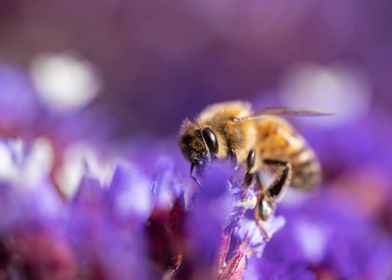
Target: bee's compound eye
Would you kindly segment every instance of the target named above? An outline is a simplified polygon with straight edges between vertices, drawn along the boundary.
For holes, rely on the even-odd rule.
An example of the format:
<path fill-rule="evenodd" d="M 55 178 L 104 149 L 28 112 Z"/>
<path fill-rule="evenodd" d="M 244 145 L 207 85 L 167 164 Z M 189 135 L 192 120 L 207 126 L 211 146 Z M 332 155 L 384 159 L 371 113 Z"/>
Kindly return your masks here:
<path fill-rule="evenodd" d="M 212 129 L 208 128 L 203 128 L 201 132 L 203 139 L 204 139 L 209 150 L 211 154 L 217 154 L 218 150 L 218 141 L 216 136 Z"/>

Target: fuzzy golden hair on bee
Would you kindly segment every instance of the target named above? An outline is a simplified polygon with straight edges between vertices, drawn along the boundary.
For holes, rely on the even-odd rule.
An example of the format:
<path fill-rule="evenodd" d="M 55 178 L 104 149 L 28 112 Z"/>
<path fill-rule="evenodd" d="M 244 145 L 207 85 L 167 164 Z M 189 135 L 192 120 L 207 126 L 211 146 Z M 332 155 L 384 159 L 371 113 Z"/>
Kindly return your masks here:
<path fill-rule="evenodd" d="M 215 104 L 208 106 L 193 120 L 185 119 L 180 129 L 180 147 L 186 159 L 193 163 L 199 163 L 208 162 L 213 158 L 226 159 L 231 151 L 235 149 L 240 160 L 244 160 L 247 155 L 247 147 L 255 141 L 252 136 L 254 129 L 250 122 L 236 123 L 232 121 L 235 117 L 248 115 L 250 112 L 250 104 L 246 102 L 236 101 Z"/>
<path fill-rule="evenodd" d="M 192 121 L 189 119 L 185 119 L 182 124 L 180 130 L 180 140 L 179 144 L 182 152 L 185 157 L 193 164 L 202 165 L 209 162 L 212 158 L 216 158 L 221 154 L 227 149 L 226 145 L 225 140 L 222 134 L 210 124 L 204 123 L 203 121 L 197 120 Z"/>
<path fill-rule="evenodd" d="M 207 155 L 207 153 L 203 146 L 205 145 L 201 137 L 200 132 L 200 128 L 197 123 L 193 122 L 188 119 L 185 119 L 182 124 L 180 130 L 180 140 L 179 142 L 181 150 L 185 158 L 191 162 L 199 161 Z"/>

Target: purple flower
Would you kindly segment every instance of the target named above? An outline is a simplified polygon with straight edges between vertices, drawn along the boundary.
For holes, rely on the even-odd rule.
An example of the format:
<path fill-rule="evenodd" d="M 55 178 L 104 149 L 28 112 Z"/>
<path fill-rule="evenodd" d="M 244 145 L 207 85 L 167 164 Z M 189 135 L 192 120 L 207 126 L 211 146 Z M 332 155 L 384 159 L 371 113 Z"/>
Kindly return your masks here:
<path fill-rule="evenodd" d="M 267 244 L 262 258 L 251 263 L 252 270 L 262 275 L 261 279 L 274 279 L 278 278 L 291 279 L 314 279 L 326 273 L 338 279 L 388 279 L 391 275 L 390 267 L 392 259 L 392 240 L 379 228 L 375 227 L 372 221 L 366 221 L 354 212 L 349 211 L 325 190 L 298 207 L 280 207 L 280 214 L 285 216 L 287 220 L 286 226 L 274 236 L 272 240 Z"/>
<path fill-rule="evenodd" d="M 71 207 L 67 224 L 67 234 L 74 251 L 77 252 L 77 262 L 79 265 L 79 272 L 83 278 L 92 279 L 96 278 L 111 279 L 125 279 L 131 275 L 140 279 L 148 279 L 148 273 L 146 266 L 144 240 L 140 223 L 140 218 L 138 213 L 132 210 L 127 209 L 119 214 L 118 210 L 115 205 L 117 197 L 123 195 L 120 191 L 113 189 L 104 189 L 96 180 L 86 178 L 83 181 Z M 124 217 L 128 219 L 124 223 Z M 137 184 L 132 185 L 137 187 Z"/>
<path fill-rule="evenodd" d="M 22 141 L 19 145 L 5 142 L 3 150 L 15 175 L 4 177 L 0 195 L 3 218 L 0 224 L 0 242 L 4 248 L 0 250 L 7 260 L 17 253 L 20 258 L 17 263 L 10 260 L 6 262 L 2 273 L 10 278 L 11 271 L 31 277 L 46 278 L 56 277 L 94 279 L 125 279 L 129 278 L 146 279 L 169 277 L 176 279 L 188 279 L 199 277 L 226 279 L 241 279 L 246 267 L 247 258 L 251 257 L 255 245 L 262 247 L 265 242 L 256 228 L 250 230 L 245 215 L 247 209 L 241 207 L 244 190 L 240 182 L 241 176 L 233 176 L 234 170 L 225 164 L 218 163 L 200 176 L 203 186 L 197 188 L 188 186 L 189 180 L 183 180 L 178 168 L 171 159 L 166 156 L 157 160 L 155 173 L 151 176 L 136 165 L 123 161 L 118 161 L 113 173 L 106 174 L 107 178 L 101 174 L 93 175 L 100 169 L 89 168 L 89 161 L 85 162 L 86 173 L 82 178 L 79 188 L 72 198 L 62 201 L 50 179 L 50 164 L 39 170 L 29 163 L 44 156 L 50 158 L 50 152 L 42 147 L 46 141 L 30 144 Z M 47 267 L 47 262 L 55 262 L 55 269 Z M 32 267 L 27 271 L 21 271 L 19 266 Z M 49 252 L 47 246 L 53 247 Z M 34 259 L 33 252 L 38 254 Z"/>

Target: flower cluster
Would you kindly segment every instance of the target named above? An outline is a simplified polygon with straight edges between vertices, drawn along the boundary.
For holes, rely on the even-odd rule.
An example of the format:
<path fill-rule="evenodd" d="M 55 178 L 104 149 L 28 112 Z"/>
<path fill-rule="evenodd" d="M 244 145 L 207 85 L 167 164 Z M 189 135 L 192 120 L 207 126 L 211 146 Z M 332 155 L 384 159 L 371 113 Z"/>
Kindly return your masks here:
<path fill-rule="evenodd" d="M 391 276 L 392 240 L 371 218 L 365 219 L 360 211 L 356 212 L 340 199 L 341 194 L 333 189 L 317 191 L 310 195 L 289 191 L 279 207 L 276 216 L 265 225 L 271 239 L 268 243 L 257 226 L 251 207 L 246 207 L 254 197 L 251 191 L 245 192 L 241 184 L 241 172 L 219 162 L 201 176 L 202 187 L 196 187 L 189 178 L 183 176 L 180 170 L 185 167 L 175 163 L 174 158 L 164 157 L 156 158 L 152 174 L 134 162 L 116 160 L 115 167 L 105 181 L 89 167 L 90 162 L 85 162 L 86 168 L 75 194 L 68 198 L 62 197 L 51 175 L 51 166 L 46 159 L 48 150 L 44 140 L 27 141 L 2 139 L 0 149 L 4 160 L 1 172 L 0 205 L 0 274 L 2 278 L 19 279 L 229 279 L 387 279 Z"/>
<path fill-rule="evenodd" d="M 31 279 L 162 279 L 242 279 L 248 259 L 252 257 L 256 251 L 260 253 L 265 244 L 264 237 L 259 233 L 255 222 L 245 218 L 247 210 L 237 204 L 244 196 L 244 190 L 241 186 L 241 180 L 233 175 L 233 169 L 223 163 L 215 166 L 206 172 L 201 178 L 203 186 L 196 190 L 187 188 L 187 180 L 182 180 L 171 159 L 166 158 L 160 159 L 152 177 L 130 162 L 118 162 L 106 184 L 89 172 L 85 173 L 75 194 L 69 199 L 62 199 L 49 175 L 50 165 L 38 171 L 31 161 L 44 156 L 46 150 L 42 148 L 43 143 L 3 140 L 2 145 L 10 169 L 15 170 L 15 174 L 1 177 L 1 201 L 2 217 L 0 226 L 1 242 L 0 253 L 2 257 L 0 274 L 4 277 L 19 277 Z M 272 224 L 268 227 L 270 236 L 283 225 L 272 218 Z"/>

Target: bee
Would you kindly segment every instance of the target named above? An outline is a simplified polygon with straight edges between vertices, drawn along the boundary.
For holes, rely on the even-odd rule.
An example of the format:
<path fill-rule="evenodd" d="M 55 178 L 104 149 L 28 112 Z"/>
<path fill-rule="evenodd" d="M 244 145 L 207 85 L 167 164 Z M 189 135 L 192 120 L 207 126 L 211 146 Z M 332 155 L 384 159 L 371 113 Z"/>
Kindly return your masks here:
<path fill-rule="evenodd" d="M 290 185 L 295 188 L 310 190 L 314 188 L 321 182 L 321 170 L 319 162 L 314 152 L 303 138 L 283 117 L 287 115 L 300 116 L 318 116 L 326 114 L 304 110 L 292 110 L 284 108 L 267 108 L 257 112 L 252 111 L 251 105 L 247 102 L 235 101 L 215 104 L 207 107 L 193 120 L 185 119 L 180 129 L 180 139 L 179 144 L 184 157 L 191 163 L 190 174 L 193 179 L 200 184 L 194 173 L 194 169 L 202 169 L 216 159 L 228 159 L 236 165 L 241 165 L 245 167 L 246 171 L 243 183 L 245 189 L 249 188 L 254 181 L 257 189 L 257 201 L 255 209 L 255 217 L 260 229 L 268 240 L 268 235 L 264 229 L 263 224 L 273 216 L 277 203 L 281 198 L 286 186 Z M 266 168 L 274 174 L 272 181 L 265 187 L 262 181 L 261 172 Z"/>

